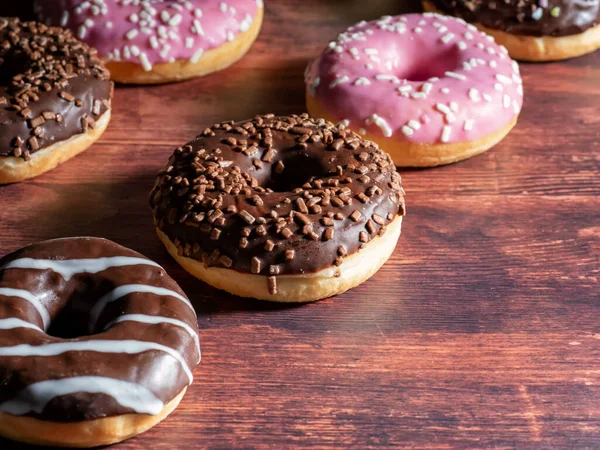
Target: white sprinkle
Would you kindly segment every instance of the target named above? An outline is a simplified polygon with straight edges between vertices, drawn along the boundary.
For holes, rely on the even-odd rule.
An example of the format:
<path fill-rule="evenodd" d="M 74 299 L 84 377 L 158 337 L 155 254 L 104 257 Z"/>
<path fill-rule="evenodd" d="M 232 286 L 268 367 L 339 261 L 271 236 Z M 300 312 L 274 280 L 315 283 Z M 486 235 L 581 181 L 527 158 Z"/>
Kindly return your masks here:
<path fill-rule="evenodd" d="M 446 113 L 445 118 L 446 122 L 450 124 L 456 121 L 456 116 L 451 112 L 447 114 Z"/>
<path fill-rule="evenodd" d="M 463 41 L 459 41 L 457 45 L 459 49 L 463 51 L 467 49 L 467 44 Z"/>
<path fill-rule="evenodd" d="M 432 77 L 427 80 L 427 81 L 433 83 L 434 83 L 440 80 L 438 77 Z"/>
<path fill-rule="evenodd" d="M 67 25 L 69 18 L 69 13 L 68 11 L 64 11 L 61 18 L 60 24 L 63 28 L 64 27 Z"/>
<path fill-rule="evenodd" d="M 146 54 L 145 53 L 141 53 L 139 57 L 142 66 L 146 72 L 148 72 L 152 70 L 152 65 L 149 60 Z"/>
<path fill-rule="evenodd" d="M 168 21 L 169 26 L 176 26 L 180 24 L 182 20 L 182 15 L 180 14 L 176 14 Z"/>
<path fill-rule="evenodd" d="M 379 74 L 374 77 L 378 80 L 388 81 L 392 81 L 394 84 L 398 84 L 401 82 L 400 81 L 396 76 L 388 74 Z"/>
<path fill-rule="evenodd" d="M 220 8 L 221 12 L 226 13 L 228 9 L 228 7 L 226 3 L 222 2 L 220 4 Z"/>
<path fill-rule="evenodd" d="M 423 31 L 421 27 L 415 27 L 413 31 L 418 34 L 419 33 L 421 33 Z"/>
<path fill-rule="evenodd" d="M 468 40 L 472 40 L 474 38 L 473 34 L 469 32 L 465 32 L 464 34 L 464 38 Z"/>
<path fill-rule="evenodd" d="M 157 39 L 156 36 L 152 35 L 154 36 L 150 36 L 149 41 L 151 48 L 155 49 L 158 48 L 159 44 Z"/>
<path fill-rule="evenodd" d="M 443 129 L 441 139 L 442 142 L 446 143 L 449 141 L 451 134 L 451 127 L 447 125 L 443 127 Z"/>
<path fill-rule="evenodd" d="M 407 92 L 411 90 L 412 90 L 412 86 L 408 84 L 406 84 L 397 88 L 397 91 L 401 93 Z"/>
<path fill-rule="evenodd" d="M 134 28 L 133 28 L 126 33 L 126 38 L 130 40 L 135 38 L 139 33 L 138 29 Z"/>
<path fill-rule="evenodd" d="M 448 94 L 450 93 L 450 89 L 448 88 L 444 88 L 440 89 L 440 92 L 443 94 Z"/>
<path fill-rule="evenodd" d="M 201 18 L 203 14 L 201 9 L 200 8 L 196 8 L 195 10 L 194 8 L 194 16 L 197 18 Z"/>
<path fill-rule="evenodd" d="M 345 83 L 349 81 L 349 77 L 345 75 L 335 79 L 331 84 L 330 82 L 329 88 L 332 89 L 336 87 L 341 84 Z"/>
<path fill-rule="evenodd" d="M 515 114 L 518 114 L 520 112 L 520 108 L 518 102 L 515 100 L 514 99 L 512 103 L 513 105 L 513 109 Z"/>
<path fill-rule="evenodd" d="M 454 33 L 448 33 L 442 37 L 441 40 L 444 44 L 446 44 L 450 42 L 450 41 L 454 39 Z"/>
<path fill-rule="evenodd" d="M 490 54 L 496 54 L 496 52 L 494 48 L 492 47 L 487 47 L 486 51 Z"/>
<path fill-rule="evenodd" d="M 368 124 L 373 123 L 380 128 L 382 132 L 385 137 L 391 137 L 392 135 L 392 130 L 388 123 L 384 119 L 380 117 L 376 114 L 373 114 L 370 119 L 367 119 L 366 123 Z"/>
<path fill-rule="evenodd" d="M 227 34 L 227 40 L 230 42 L 234 40 L 234 33 L 231 31 L 230 30 Z"/>
<path fill-rule="evenodd" d="M 496 77 L 497 80 L 504 84 L 508 84 L 508 85 L 512 84 L 512 79 L 501 74 L 497 74 Z"/>
<path fill-rule="evenodd" d="M 113 27 L 113 22 L 111 21 L 107 21 L 105 25 L 107 29 L 112 29 Z"/>
<path fill-rule="evenodd" d="M 139 17 L 136 13 L 132 13 L 128 18 L 129 21 L 133 23 L 138 23 L 139 19 Z"/>
<path fill-rule="evenodd" d="M 487 94 L 484 93 L 483 96 L 484 100 L 485 100 L 490 103 L 494 100 L 493 99 L 491 95 Z"/>
<path fill-rule="evenodd" d="M 375 48 L 365 48 L 364 51 L 365 54 L 370 55 L 378 55 L 379 53 L 379 51 Z"/>
<path fill-rule="evenodd" d="M 449 104 L 451 111 L 456 112 L 459 110 L 458 103 L 457 103 L 453 101 Z"/>
<path fill-rule="evenodd" d="M 497 68 L 497 62 L 494 60 L 490 60 L 489 62 L 489 66 L 492 68 Z"/>
<path fill-rule="evenodd" d="M 464 130 L 466 131 L 470 131 L 473 129 L 474 121 L 475 120 L 470 119 L 466 119 L 464 123 Z"/>
<path fill-rule="evenodd" d="M 495 83 L 494 85 L 494 89 L 499 92 L 503 92 L 504 88 L 504 86 L 503 85 L 499 83 Z"/>
<path fill-rule="evenodd" d="M 444 114 L 448 114 L 452 112 L 451 111 L 449 107 L 443 104 L 439 103 L 438 103 L 435 105 L 435 109 L 440 112 Z"/>
<path fill-rule="evenodd" d="M 171 48 L 169 44 L 164 44 L 159 54 L 161 58 L 166 59 Z"/>
<path fill-rule="evenodd" d="M 408 126 L 413 129 L 415 130 L 419 130 L 421 128 L 421 124 L 419 121 L 415 120 L 411 120 L 408 122 Z"/>
<path fill-rule="evenodd" d="M 520 96 L 523 96 L 524 92 L 523 90 L 523 86 L 521 85 L 520 84 L 517 88 L 517 91 Z"/>
<path fill-rule="evenodd" d="M 194 38 L 192 37 L 187 37 L 185 41 L 185 45 L 188 49 L 193 47 L 194 43 Z"/>
<path fill-rule="evenodd" d="M 471 88 L 469 91 L 469 96 L 472 101 L 476 103 L 480 101 L 481 99 L 479 92 L 476 88 Z"/>
<path fill-rule="evenodd" d="M 421 91 L 426 94 L 429 94 L 431 91 L 433 87 L 433 84 L 428 82 L 425 82 L 421 87 Z"/>
<path fill-rule="evenodd" d="M 368 78 L 364 77 L 359 77 L 361 78 L 356 79 L 354 83 L 355 86 L 359 86 L 364 85 L 366 86 L 371 84 L 370 80 Z"/>
<path fill-rule="evenodd" d="M 193 23 L 193 30 L 199 35 L 204 36 L 204 31 L 202 26 L 198 20 L 194 20 Z"/>
<path fill-rule="evenodd" d="M 139 47 L 133 45 L 129 47 L 132 55 L 136 57 L 138 57 L 140 54 L 141 53 Z"/>
<path fill-rule="evenodd" d="M 402 133 L 407 136 L 411 136 L 414 132 L 414 131 L 411 127 L 407 126 L 403 126 L 401 129 Z"/>
<path fill-rule="evenodd" d="M 194 53 L 190 59 L 190 62 L 193 64 L 197 63 L 200 59 L 202 56 L 204 52 L 204 49 L 200 48 Z"/>
<path fill-rule="evenodd" d="M 503 104 L 504 108 L 509 108 L 511 105 L 511 99 L 509 95 L 505 94 L 503 98 Z"/>
<path fill-rule="evenodd" d="M 448 71 L 444 74 L 448 77 L 449 77 L 461 80 L 466 80 L 466 78 L 464 75 L 456 73 L 451 71 Z"/>
<path fill-rule="evenodd" d="M 80 25 L 78 29 L 78 38 L 80 39 L 84 39 L 87 33 L 87 29 L 84 25 Z"/>
<path fill-rule="evenodd" d="M 415 99 L 419 99 L 426 98 L 426 94 L 422 92 L 413 92 L 412 94 L 411 92 L 411 97 Z"/>

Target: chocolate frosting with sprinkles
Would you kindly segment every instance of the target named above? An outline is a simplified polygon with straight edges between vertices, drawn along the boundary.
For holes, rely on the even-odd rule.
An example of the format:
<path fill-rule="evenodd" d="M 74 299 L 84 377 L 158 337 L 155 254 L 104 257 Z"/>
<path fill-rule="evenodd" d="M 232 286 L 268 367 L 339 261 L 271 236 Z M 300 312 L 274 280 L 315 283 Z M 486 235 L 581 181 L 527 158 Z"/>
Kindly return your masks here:
<path fill-rule="evenodd" d="M 82 237 L 51 240 L 33 244 L 0 259 L 0 412 L 17 416 L 28 416 L 54 422 L 75 422 L 131 413 L 157 414 L 192 382 L 192 368 L 199 362 L 200 354 L 196 315 L 187 297 L 161 266 L 136 252 L 104 239 Z"/>
<path fill-rule="evenodd" d="M 489 28 L 498 29 L 513 34 L 536 36 L 566 36 L 579 34 L 600 23 L 600 0 L 500 0 L 496 1 L 482 0 L 429 0 L 442 12 L 458 16 L 469 22 L 478 22 Z"/>
<path fill-rule="evenodd" d="M 266 275 L 313 273 L 342 263 L 345 256 L 354 254 L 376 236 L 384 233 L 388 224 L 405 212 L 404 197 L 401 180 L 390 157 L 373 143 L 362 139 L 342 125 L 335 126 L 321 119 L 316 120 L 304 115 L 286 117 L 258 116 L 251 120 L 221 123 L 206 129 L 191 142 L 175 150 L 166 167 L 159 175 L 150 199 L 156 225 L 177 247 L 180 254 L 203 262 L 208 266 L 229 268 L 239 272 Z"/>
<path fill-rule="evenodd" d="M 113 88 L 109 73 L 96 56 L 96 51 L 73 37 L 68 31 L 34 22 L 22 22 L 17 19 L 0 18 L 0 156 L 13 156 L 28 159 L 35 152 L 94 128 L 96 122 L 110 107 Z"/>

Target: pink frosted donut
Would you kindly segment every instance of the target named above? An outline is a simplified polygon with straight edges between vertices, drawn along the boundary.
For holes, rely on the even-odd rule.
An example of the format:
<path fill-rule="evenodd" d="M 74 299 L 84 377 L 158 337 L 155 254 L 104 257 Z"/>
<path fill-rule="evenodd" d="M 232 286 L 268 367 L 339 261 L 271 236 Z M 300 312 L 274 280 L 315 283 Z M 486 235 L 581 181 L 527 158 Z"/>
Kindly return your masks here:
<path fill-rule="evenodd" d="M 263 16 L 263 0 L 37 0 L 36 10 L 41 20 L 71 29 L 78 37 L 97 49 L 101 57 L 105 59 L 114 80 L 126 83 L 158 83 L 176 81 L 206 74 L 229 66 L 245 54 L 259 34 Z"/>
<path fill-rule="evenodd" d="M 312 116 L 325 118 L 334 122 L 341 122 L 374 141 L 391 154 L 398 166 L 432 166 L 454 162 L 487 150 L 501 140 L 514 126 L 522 107 L 523 89 L 518 64 L 510 59 L 505 48 L 495 43 L 493 39 L 460 19 L 429 13 L 391 17 L 386 16 L 375 21 L 359 23 L 339 35 L 307 69 L 306 76 L 308 110 Z"/>

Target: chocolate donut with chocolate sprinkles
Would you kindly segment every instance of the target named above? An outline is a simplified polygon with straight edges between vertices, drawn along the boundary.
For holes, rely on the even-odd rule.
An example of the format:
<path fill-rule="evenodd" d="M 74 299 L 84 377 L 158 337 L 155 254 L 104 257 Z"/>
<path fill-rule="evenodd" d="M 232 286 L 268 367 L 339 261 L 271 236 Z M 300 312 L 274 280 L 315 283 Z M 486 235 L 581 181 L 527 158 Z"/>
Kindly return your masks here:
<path fill-rule="evenodd" d="M 401 179 L 389 155 L 372 142 L 364 140 L 347 128 L 304 115 L 283 117 L 267 115 L 239 122 L 224 122 L 208 128 L 186 145 L 177 148 L 158 177 L 150 199 L 158 235 L 170 253 L 187 271 L 211 285 L 239 296 L 282 302 L 308 302 L 339 294 L 363 282 L 375 273 L 393 252 L 400 234 L 405 207 Z"/>
<path fill-rule="evenodd" d="M 585 54 L 600 49 L 600 0 L 507 0 L 499 1 L 477 0 L 423 0 L 424 8 L 428 11 L 454 15 L 476 25 L 483 31 L 495 37 L 498 42 L 506 47 L 512 58 L 529 61 L 547 61 L 565 59 Z"/>
<path fill-rule="evenodd" d="M 113 88 L 109 73 L 96 56 L 96 51 L 73 37 L 69 31 L 35 22 L 23 22 L 15 18 L 0 18 L 0 184 L 16 182 L 39 175 L 53 168 L 88 148 L 105 130 L 110 120 L 110 111 Z"/>

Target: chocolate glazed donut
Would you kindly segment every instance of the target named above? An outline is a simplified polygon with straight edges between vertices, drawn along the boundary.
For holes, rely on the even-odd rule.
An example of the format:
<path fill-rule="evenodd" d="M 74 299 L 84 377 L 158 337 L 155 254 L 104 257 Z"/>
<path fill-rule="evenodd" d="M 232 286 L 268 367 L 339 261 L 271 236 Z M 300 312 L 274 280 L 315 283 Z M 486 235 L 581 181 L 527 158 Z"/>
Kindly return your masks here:
<path fill-rule="evenodd" d="M 400 178 L 389 156 L 372 142 L 363 140 L 353 132 L 322 120 L 315 120 L 304 115 L 287 117 L 263 116 L 240 122 L 226 122 L 207 129 L 193 141 L 176 149 L 167 166 L 159 176 L 151 196 L 151 203 L 159 235 L 171 253 L 188 271 L 212 285 L 238 295 L 276 301 L 310 301 L 341 293 L 370 277 L 388 259 L 396 244 L 404 211 L 404 201 Z"/>
<path fill-rule="evenodd" d="M 600 23 L 600 0 L 517 0 L 499 1 L 477 0 L 430 0 L 435 7 L 445 13 L 458 16 L 469 22 L 478 22 L 487 27 L 504 31 L 513 34 L 520 34 L 534 36 L 567 36 L 581 33 Z"/>
<path fill-rule="evenodd" d="M 0 183 L 15 182 L 41 174 L 85 149 L 102 134 L 110 119 L 110 110 L 113 87 L 109 74 L 96 55 L 96 51 L 74 38 L 68 31 L 34 22 L 21 22 L 17 19 L 0 19 Z"/>
<path fill-rule="evenodd" d="M 477 25 L 485 32 L 494 36 L 499 43 L 506 46 L 513 58 L 522 60 L 541 61 L 559 60 L 582 55 L 600 48 L 600 0 L 507 0 L 499 1 L 477 0 L 423 0 L 426 11 L 437 11 L 457 16 Z"/>
<path fill-rule="evenodd" d="M 0 435 L 25 442 L 37 444 L 91 447 L 117 442 L 144 431 L 160 421 L 176 407 L 192 379 L 192 368 L 199 362 L 200 354 L 195 313 L 184 293 L 159 265 L 137 253 L 107 240 L 96 238 L 68 238 L 37 243 L 0 259 Z"/>

